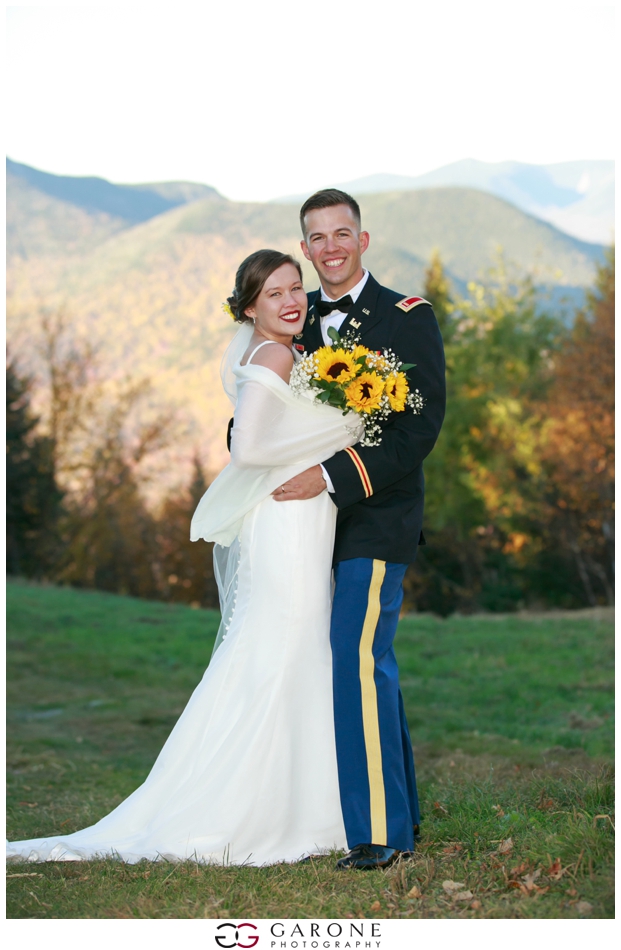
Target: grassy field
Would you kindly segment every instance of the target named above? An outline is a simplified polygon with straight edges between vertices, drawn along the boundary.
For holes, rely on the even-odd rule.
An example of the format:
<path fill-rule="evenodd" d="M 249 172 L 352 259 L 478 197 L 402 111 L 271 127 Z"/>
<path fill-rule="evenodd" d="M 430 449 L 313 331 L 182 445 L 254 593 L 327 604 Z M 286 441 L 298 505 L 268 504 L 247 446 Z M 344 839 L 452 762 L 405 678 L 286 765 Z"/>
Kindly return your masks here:
<path fill-rule="evenodd" d="M 407 617 L 400 623 L 397 644 L 405 700 L 415 748 L 423 812 L 422 838 L 415 857 L 381 873 L 336 873 L 332 856 L 304 865 L 260 869 L 147 863 L 131 866 L 112 861 L 8 866 L 8 918 L 365 918 L 613 918 L 612 663 L 612 618 L 607 611 L 537 617 Z M 102 594 L 13 582 L 8 585 L 9 739 L 8 836 L 13 839 L 74 831 L 101 818 L 142 781 L 208 662 L 219 617 L 214 613 Z"/>

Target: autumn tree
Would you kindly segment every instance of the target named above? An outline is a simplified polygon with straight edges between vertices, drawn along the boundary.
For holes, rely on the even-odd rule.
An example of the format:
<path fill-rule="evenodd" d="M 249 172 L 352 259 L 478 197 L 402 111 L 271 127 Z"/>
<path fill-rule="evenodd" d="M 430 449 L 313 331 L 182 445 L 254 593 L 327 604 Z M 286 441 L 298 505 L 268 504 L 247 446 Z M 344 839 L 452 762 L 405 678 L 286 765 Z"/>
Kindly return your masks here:
<path fill-rule="evenodd" d="M 162 417 L 143 425 L 131 425 L 131 414 L 148 389 L 148 383 L 136 383 L 119 394 L 107 412 L 99 410 L 97 418 L 97 441 L 81 459 L 79 469 L 79 487 L 70 497 L 67 504 L 68 513 L 64 523 L 65 555 L 59 579 L 77 586 L 83 586 L 146 597 L 157 597 L 159 588 L 156 567 L 156 529 L 154 517 L 146 505 L 143 492 L 144 476 L 140 466 L 149 455 L 168 444 L 168 418 Z"/>
<path fill-rule="evenodd" d="M 213 544 L 202 541 L 190 542 L 190 525 L 193 513 L 208 487 L 208 481 L 198 455 L 194 456 L 191 483 L 185 491 L 169 495 L 162 506 L 157 521 L 157 554 L 161 596 L 171 601 L 191 603 L 216 609 L 219 605 L 217 588 L 213 568 Z"/>
<path fill-rule="evenodd" d="M 594 290 L 588 294 L 586 306 L 578 315 L 571 334 L 555 358 L 554 383 L 546 403 L 541 432 L 541 456 L 545 472 L 544 515 L 545 536 L 550 546 L 561 545 L 574 560 L 588 603 L 594 606 L 603 599 L 611 605 L 614 601 L 614 292 L 615 264 L 613 247 L 598 270 Z"/>
<path fill-rule="evenodd" d="M 55 477 L 66 491 L 65 510 L 61 525 L 63 551 L 56 570 L 56 578 L 66 583 L 155 598 L 159 589 L 156 562 L 155 519 L 145 501 L 145 490 L 149 477 L 149 461 L 171 442 L 174 432 L 174 410 L 157 406 L 152 399 L 152 388 L 148 380 L 111 379 L 102 371 L 97 354 L 88 341 L 79 339 L 63 310 L 42 315 L 40 345 L 42 402 L 45 407 L 43 422 L 52 445 Z"/>

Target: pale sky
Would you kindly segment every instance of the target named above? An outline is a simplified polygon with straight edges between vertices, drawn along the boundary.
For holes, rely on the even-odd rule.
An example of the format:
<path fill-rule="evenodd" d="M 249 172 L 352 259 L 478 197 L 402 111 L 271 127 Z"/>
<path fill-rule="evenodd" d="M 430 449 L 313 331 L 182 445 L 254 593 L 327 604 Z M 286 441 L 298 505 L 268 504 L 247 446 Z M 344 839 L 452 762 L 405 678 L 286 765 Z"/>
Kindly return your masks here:
<path fill-rule="evenodd" d="M 497 1 L 493 3 L 399 0 L 204 0 L 199 3 L 18 5 L 8 6 L 8 98 L 5 148 L 12 159 L 58 174 L 97 175 L 119 182 L 190 180 L 211 184 L 228 197 L 240 200 L 265 200 L 379 172 L 416 175 L 464 157 L 496 162 L 508 159 L 538 163 L 614 157 L 614 4 Z"/>

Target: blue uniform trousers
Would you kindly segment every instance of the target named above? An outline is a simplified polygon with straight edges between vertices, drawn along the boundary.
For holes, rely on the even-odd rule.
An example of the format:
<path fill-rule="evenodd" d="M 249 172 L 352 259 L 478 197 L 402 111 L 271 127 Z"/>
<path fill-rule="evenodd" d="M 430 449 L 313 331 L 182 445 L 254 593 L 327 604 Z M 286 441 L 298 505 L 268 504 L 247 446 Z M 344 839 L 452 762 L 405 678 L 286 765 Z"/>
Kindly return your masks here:
<path fill-rule="evenodd" d="M 354 558 L 337 563 L 334 570 L 335 583 L 331 627 L 336 745 L 340 794 L 349 848 L 364 843 L 383 845 L 404 851 L 414 850 L 413 826 L 419 824 L 420 816 L 411 742 L 398 681 L 398 670 L 393 645 L 403 594 L 402 582 L 407 565 L 366 558 Z"/>

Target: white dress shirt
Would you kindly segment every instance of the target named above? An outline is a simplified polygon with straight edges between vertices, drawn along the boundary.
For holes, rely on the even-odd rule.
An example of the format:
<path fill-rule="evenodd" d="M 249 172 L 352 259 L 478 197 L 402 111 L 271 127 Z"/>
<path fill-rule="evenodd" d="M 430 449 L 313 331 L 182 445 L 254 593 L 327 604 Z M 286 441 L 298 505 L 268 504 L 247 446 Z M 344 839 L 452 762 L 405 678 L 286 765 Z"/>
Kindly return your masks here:
<path fill-rule="evenodd" d="M 332 341 L 328 335 L 328 328 L 332 326 L 339 332 L 344 321 L 348 314 L 342 311 L 333 310 L 330 314 L 321 318 L 321 328 L 323 340 L 326 345 L 331 345 Z M 363 268 L 363 276 L 359 282 L 348 292 L 355 304 L 366 283 L 368 278 L 368 271 Z M 333 493 L 335 489 L 328 473 L 324 466 L 321 465 L 322 472 L 327 488 L 328 492 Z M 325 301 L 331 301 L 334 299 L 327 295 L 322 285 L 321 288 L 321 299 Z"/>

